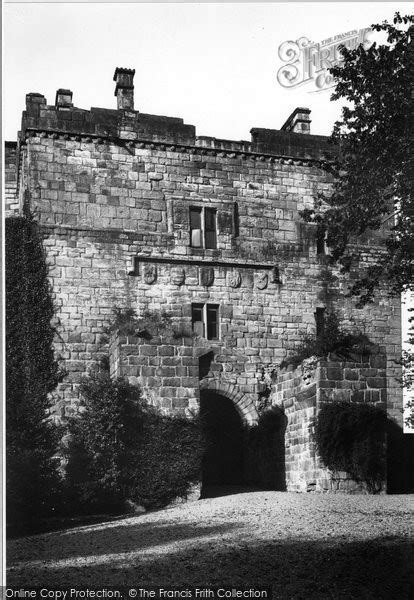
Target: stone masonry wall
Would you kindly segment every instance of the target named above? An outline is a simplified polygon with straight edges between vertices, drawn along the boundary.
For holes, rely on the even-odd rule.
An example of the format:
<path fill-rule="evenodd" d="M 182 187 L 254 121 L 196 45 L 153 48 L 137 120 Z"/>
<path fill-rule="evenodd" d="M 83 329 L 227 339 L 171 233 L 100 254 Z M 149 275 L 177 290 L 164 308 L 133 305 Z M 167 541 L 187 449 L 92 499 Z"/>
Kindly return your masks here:
<path fill-rule="evenodd" d="M 329 265 L 328 257 L 316 254 L 316 227 L 303 223 L 298 212 L 312 205 L 319 192 L 330 192 L 331 181 L 324 166 L 334 153 L 324 137 L 253 128 L 251 142 L 238 142 L 195 136 L 195 128 L 179 119 L 147 115 L 131 110 L 93 109 L 86 111 L 73 107 L 71 91 L 61 90 L 55 106 L 48 106 L 41 94 L 28 94 L 19 143 L 18 203 L 28 202 L 42 226 L 57 310 L 58 333 L 55 346 L 69 373 L 56 394 L 57 413 L 62 417 L 76 409 L 78 380 L 110 352 L 106 332 L 114 317 L 114 308 L 133 308 L 139 316 L 146 311 L 166 310 L 175 324 L 191 329 L 191 303 L 212 303 L 220 306 L 220 340 L 198 344 L 191 340 L 194 361 L 198 352 L 213 353 L 210 369 L 200 382 L 188 384 L 190 390 L 205 386 L 223 391 L 252 408 L 260 390 L 259 376 L 263 368 L 275 368 L 305 335 L 315 331 L 315 308 L 334 309 L 348 329 L 363 330 L 373 342 L 383 344 L 387 359 L 388 408 L 393 417 L 400 419 L 401 393 L 393 375 L 399 372 L 393 361 L 400 353 L 400 304 L 383 293 L 376 303 L 358 311 L 345 296 L 351 281 Z M 211 207 L 217 210 L 217 249 L 211 250 L 190 247 L 189 207 Z M 186 411 L 198 395 L 182 397 L 172 391 L 186 387 L 182 382 L 164 386 L 170 390 L 172 410 Z M 378 240 L 367 240 L 366 259 L 379 250 Z M 254 419 L 254 410 L 246 409 L 246 418 Z M 117 352 L 129 345 L 119 341 Z M 195 365 L 176 364 L 177 369 Z"/>
<path fill-rule="evenodd" d="M 202 149 L 169 149 L 164 146 L 135 144 L 131 149 L 107 140 L 73 139 L 40 133 L 30 134 L 23 152 L 23 180 L 29 193 L 31 206 L 37 213 L 43 226 L 61 327 L 56 349 L 64 359 L 69 375 L 59 391 L 60 403 L 76 403 L 76 383 L 105 350 L 100 344 L 103 331 L 113 317 L 113 307 L 132 307 L 138 312 L 164 309 L 189 324 L 191 302 L 220 304 L 221 336 L 217 361 L 237 379 L 241 392 L 250 393 L 257 372 L 263 366 L 276 365 L 304 335 L 314 331 L 314 314 L 317 306 L 333 306 L 349 327 L 364 329 L 372 341 L 386 344 L 390 367 L 399 349 L 399 306 L 384 295 L 377 304 L 358 311 L 344 295 L 350 285 L 346 278 L 328 268 L 326 257 L 316 255 L 315 229 L 301 222 L 298 211 L 310 205 L 317 192 L 329 190 L 329 179 L 322 168 L 312 163 L 245 154 L 206 152 Z M 189 247 L 189 206 L 210 206 L 217 209 L 218 241 L 216 251 Z M 397 414 L 400 401 L 396 386 L 389 408 Z M 172 278 L 176 272 L 184 281 L 177 286 Z"/>
<path fill-rule="evenodd" d="M 385 409 L 387 405 L 387 392 L 385 367 L 386 363 L 385 357 L 380 353 L 376 352 L 355 362 L 334 360 L 304 361 L 298 368 L 279 373 L 271 399 L 272 404 L 279 407 L 286 414 L 287 422 L 285 437 L 286 458 L 285 456 L 287 491 L 336 491 L 355 492 L 363 490 L 363 486 L 351 480 L 346 473 L 331 474 L 322 464 L 317 454 L 313 436 L 315 420 L 322 404 L 344 401 L 359 403 L 369 403 Z"/>
<path fill-rule="evenodd" d="M 126 377 L 131 383 L 140 385 L 144 396 L 149 402 L 168 414 L 172 412 L 188 416 L 188 411 L 197 412 L 199 396 L 198 378 L 199 374 L 198 360 L 193 351 L 192 345 L 185 343 L 185 338 L 175 340 L 170 334 L 166 340 L 164 336 L 157 336 L 150 339 L 144 339 L 134 336 L 123 336 L 116 333 L 111 337 L 110 350 L 110 371 L 111 377 Z"/>
<path fill-rule="evenodd" d="M 287 421 L 285 436 L 285 457 L 286 485 L 287 491 L 313 491 L 320 474 L 320 466 L 317 461 L 315 445 L 312 438 L 312 432 L 313 424 L 317 414 L 317 402 L 316 397 L 318 380 L 316 371 L 304 375 L 302 366 L 297 367 L 299 368 L 279 374 L 271 400 L 272 405 L 278 406 L 285 414 Z"/>
<path fill-rule="evenodd" d="M 158 407 L 161 412 L 178 414 L 185 416 L 198 411 L 201 389 L 210 390 L 222 393 L 232 400 L 244 423 L 256 423 L 258 416 L 256 405 L 260 383 L 252 374 L 249 378 L 250 382 L 247 386 L 242 383 L 248 377 L 236 376 L 229 370 L 231 356 L 227 357 L 228 362 L 223 363 L 222 349 L 218 346 L 200 338 L 191 335 L 191 327 L 179 325 L 175 334 L 170 331 L 142 338 L 121 335 L 117 331 L 111 336 L 109 352 L 110 356 L 110 373 L 112 377 L 125 377 L 133 384 L 138 384 L 142 389 L 144 398 L 151 404 Z"/>

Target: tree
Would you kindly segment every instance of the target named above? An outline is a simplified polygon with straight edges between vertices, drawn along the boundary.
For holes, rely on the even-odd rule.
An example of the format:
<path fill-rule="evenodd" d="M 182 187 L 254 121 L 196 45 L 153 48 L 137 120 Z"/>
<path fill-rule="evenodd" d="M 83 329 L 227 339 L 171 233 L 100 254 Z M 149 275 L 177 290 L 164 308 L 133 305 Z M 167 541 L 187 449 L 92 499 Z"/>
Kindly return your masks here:
<path fill-rule="evenodd" d="M 413 287 L 414 215 L 413 192 L 414 164 L 413 160 L 414 78 L 414 16 L 401 16 L 396 12 L 393 25 L 387 22 L 371 26 L 376 32 L 386 32 L 387 44 L 374 44 L 365 49 L 362 45 L 352 51 L 342 47 L 343 63 L 329 70 L 336 80 L 336 87 L 331 99 L 348 101 L 342 110 L 342 120 L 335 122 L 332 139 L 340 148 L 338 160 L 330 169 L 334 177 L 333 194 L 321 196 L 315 210 L 307 210 L 302 213 L 306 220 L 317 222 L 321 231 L 325 231 L 333 259 L 339 262 L 344 271 L 349 271 L 359 258 L 353 243 L 364 233 L 381 229 L 386 231 L 384 248 L 352 286 L 351 294 L 358 297 L 359 307 L 371 301 L 378 286 L 384 283 L 392 293 L 399 294 Z M 323 202 L 327 210 L 318 212 Z"/>
<path fill-rule="evenodd" d="M 364 234 L 375 235 L 375 231 L 382 230 L 376 239 L 383 242 L 381 252 L 371 253 L 369 266 L 357 275 L 349 293 L 357 299 L 357 306 L 361 307 L 372 300 L 377 289 L 382 286 L 396 296 L 414 288 L 414 211 L 413 192 L 414 170 L 414 16 L 402 16 L 397 12 L 392 23 L 372 24 L 373 31 L 386 33 L 386 43 L 365 48 L 361 45 L 352 51 L 342 47 L 343 63 L 330 69 L 336 81 L 336 87 L 331 99 L 347 101 L 342 110 L 342 119 L 335 123 L 331 139 L 339 148 L 338 160 L 330 168 L 334 180 L 332 196 L 321 195 L 314 210 L 305 210 L 302 214 L 305 220 L 318 223 L 319 233 L 324 233 L 334 261 L 340 263 L 343 273 L 358 265 L 359 254 L 357 250 L 358 239 Z M 406 348 L 401 355 L 405 384 L 412 384 L 413 352 Z M 414 413 L 405 421 L 410 425 L 414 424 Z"/>
<path fill-rule="evenodd" d="M 34 521 L 39 517 L 50 514 L 59 482 L 56 454 L 59 438 L 59 430 L 49 418 L 50 404 L 49 393 L 54 390 L 63 374 L 54 356 L 53 343 L 55 332 L 52 322 L 54 309 L 45 256 L 38 227 L 31 215 L 6 219 L 6 429 L 7 521 L 13 526 Z"/>

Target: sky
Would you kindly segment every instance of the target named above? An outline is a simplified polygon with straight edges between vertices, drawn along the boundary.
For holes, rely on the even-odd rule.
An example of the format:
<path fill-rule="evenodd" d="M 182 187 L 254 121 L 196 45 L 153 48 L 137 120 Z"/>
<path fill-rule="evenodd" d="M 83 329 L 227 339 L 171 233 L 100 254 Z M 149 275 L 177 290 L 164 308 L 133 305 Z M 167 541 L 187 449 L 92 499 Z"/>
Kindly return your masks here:
<path fill-rule="evenodd" d="M 279 47 L 288 40 L 295 41 L 304 37 L 315 43 L 352 30 L 358 30 L 385 19 L 391 20 L 395 11 L 413 12 L 414 4 L 401 2 L 340 3 L 176 3 L 30 3 L 5 2 L 3 6 L 3 132 L 5 140 L 15 140 L 28 91 L 45 94 L 48 104 L 53 104 L 57 88 L 71 88 L 75 106 L 86 109 L 92 107 L 116 108 L 113 77 L 115 66 L 135 68 L 135 109 L 142 112 L 183 118 L 185 122 L 196 126 L 197 134 L 237 140 L 249 139 L 251 127 L 280 128 L 295 106 L 311 108 L 312 133 L 329 135 L 340 112 L 340 104 L 330 101 L 331 90 L 317 91 L 314 79 L 300 87 L 287 88 L 278 83 L 277 74 L 283 64 L 278 54 Z"/>

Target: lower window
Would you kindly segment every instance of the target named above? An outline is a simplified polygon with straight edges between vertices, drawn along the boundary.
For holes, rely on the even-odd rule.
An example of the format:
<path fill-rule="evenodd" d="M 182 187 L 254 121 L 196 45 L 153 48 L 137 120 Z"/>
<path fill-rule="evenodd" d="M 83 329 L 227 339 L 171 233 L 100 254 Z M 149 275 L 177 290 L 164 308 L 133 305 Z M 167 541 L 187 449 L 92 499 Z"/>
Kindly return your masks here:
<path fill-rule="evenodd" d="M 219 306 L 212 304 L 192 304 L 192 325 L 194 333 L 209 340 L 214 340 L 219 339 Z"/>

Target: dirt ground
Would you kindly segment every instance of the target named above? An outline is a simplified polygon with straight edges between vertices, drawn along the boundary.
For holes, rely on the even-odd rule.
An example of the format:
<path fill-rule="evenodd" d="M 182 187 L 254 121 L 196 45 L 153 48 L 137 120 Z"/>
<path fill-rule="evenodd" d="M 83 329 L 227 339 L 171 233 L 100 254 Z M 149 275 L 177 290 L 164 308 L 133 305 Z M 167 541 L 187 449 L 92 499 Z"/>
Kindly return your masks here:
<path fill-rule="evenodd" d="M 368 496 L 297 494 L 278 492 L 252 492 L 206 499 L 130 518 L 11 540 L 7 547 L 8 576 L 7 586 L 94 586 L 195 586 L 272 586 L 272 599 L 414 599 L 414 496 Z"/>

